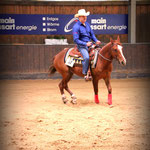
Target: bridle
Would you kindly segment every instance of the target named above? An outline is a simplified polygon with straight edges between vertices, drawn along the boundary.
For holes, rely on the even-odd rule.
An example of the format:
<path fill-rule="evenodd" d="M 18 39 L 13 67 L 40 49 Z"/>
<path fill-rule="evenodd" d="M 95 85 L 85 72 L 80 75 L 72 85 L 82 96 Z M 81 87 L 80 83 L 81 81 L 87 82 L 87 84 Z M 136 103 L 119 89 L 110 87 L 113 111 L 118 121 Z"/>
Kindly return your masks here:
<path fill-rule="evenodd" d="M 100 52 L 100 49 L 98 54 L 104 59 L 111 62 L 113 61 L 103 56 Z M 116 45 L 118 44 L 113 44 Z"/>

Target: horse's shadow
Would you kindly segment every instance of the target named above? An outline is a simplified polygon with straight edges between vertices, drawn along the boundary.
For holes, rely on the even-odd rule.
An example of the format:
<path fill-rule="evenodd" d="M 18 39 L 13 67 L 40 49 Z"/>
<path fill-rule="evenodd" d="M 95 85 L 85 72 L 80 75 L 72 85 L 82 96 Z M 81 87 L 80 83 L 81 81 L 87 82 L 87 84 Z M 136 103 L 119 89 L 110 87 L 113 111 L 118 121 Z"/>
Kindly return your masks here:
<path fill-rule="evenodd" d="M 108 106 L 108 103 L 107 102 L 103 102 L 103 101 L 98 104 L 96 104 L 93 100 L 85 99 L 78 99 L 77 101 L 77 105 L 80 106 L 104 106 L 104 107 Z M 73 105 L 74 105 L 74 104 L 73 103 Z"/>
<path fill-rule="evenodd" d="M 96 104 L 93 102 L 95 101 L 92 101 L 88 99 L 78 99 L 78 103 L 83 106 L 92 105 Z"/>

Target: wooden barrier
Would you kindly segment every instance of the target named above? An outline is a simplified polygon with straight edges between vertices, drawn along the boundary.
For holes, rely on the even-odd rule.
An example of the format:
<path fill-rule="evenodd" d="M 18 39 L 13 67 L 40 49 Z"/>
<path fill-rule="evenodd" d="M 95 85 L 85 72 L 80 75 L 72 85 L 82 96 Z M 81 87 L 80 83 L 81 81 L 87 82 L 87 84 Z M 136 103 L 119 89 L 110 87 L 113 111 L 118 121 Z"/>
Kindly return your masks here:
<path fill-rule="evenodd" d="M 54 46 L 46 45 L 0 45 L 0 77 L 1 79 L 8 78 L 8 79 L 17 78 L 21 79 L 28 78 L 48 78 L 48 69 L 49 67 L 52 63 L 53 57 L 63 49 L 67 47 L 72 47 L 75 45 L 52 45 Z M 123 44 L 124 50 L 124 56 L 126 57 L 127 61 L 127 65 L 125 66 L 120 65 L 117 61 L 113 60 L 113 72 L 112 77 L 116 78 L 121 77 L 134 77 L 145 76 L 149 76 L 150 65 L 149 61 L 150 57 L 150 44 Z M 54 78 L 56 77 L 58 76 L 54 76 Z"/>

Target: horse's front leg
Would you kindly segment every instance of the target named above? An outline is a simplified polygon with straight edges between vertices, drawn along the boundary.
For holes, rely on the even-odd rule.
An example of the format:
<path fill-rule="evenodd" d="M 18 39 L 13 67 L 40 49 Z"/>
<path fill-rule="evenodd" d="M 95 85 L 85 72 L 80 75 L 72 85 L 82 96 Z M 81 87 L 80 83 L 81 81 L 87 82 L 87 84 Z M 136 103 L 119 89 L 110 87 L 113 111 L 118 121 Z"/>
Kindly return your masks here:
<path fill-rule="evenodd" d="M 111 105 L 112 105 L 112 89 L 110 81 L 110 78 L 105 78 L 104 80 L 108 90 L 108 104 Z"/>
<path fill-rule="evenodd" d="M 92 83 L 93 81 L 93 85 L 95 96 L 95 103 L 99 104 L 98 91 L 98 80 L 94 78 L 93 77 Z"/>

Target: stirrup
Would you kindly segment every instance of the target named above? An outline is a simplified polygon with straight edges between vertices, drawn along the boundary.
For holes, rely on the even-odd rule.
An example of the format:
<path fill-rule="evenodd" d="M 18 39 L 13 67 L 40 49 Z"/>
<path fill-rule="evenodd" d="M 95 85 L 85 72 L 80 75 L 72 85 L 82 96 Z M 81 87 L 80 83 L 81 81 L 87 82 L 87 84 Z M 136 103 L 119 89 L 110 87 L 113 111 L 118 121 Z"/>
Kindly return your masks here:
<path fill-rule="evenodd" d="M 84 76 L 85 81 L 91 81 L 92 79 L 92 77 L 88 74 Z"/>

